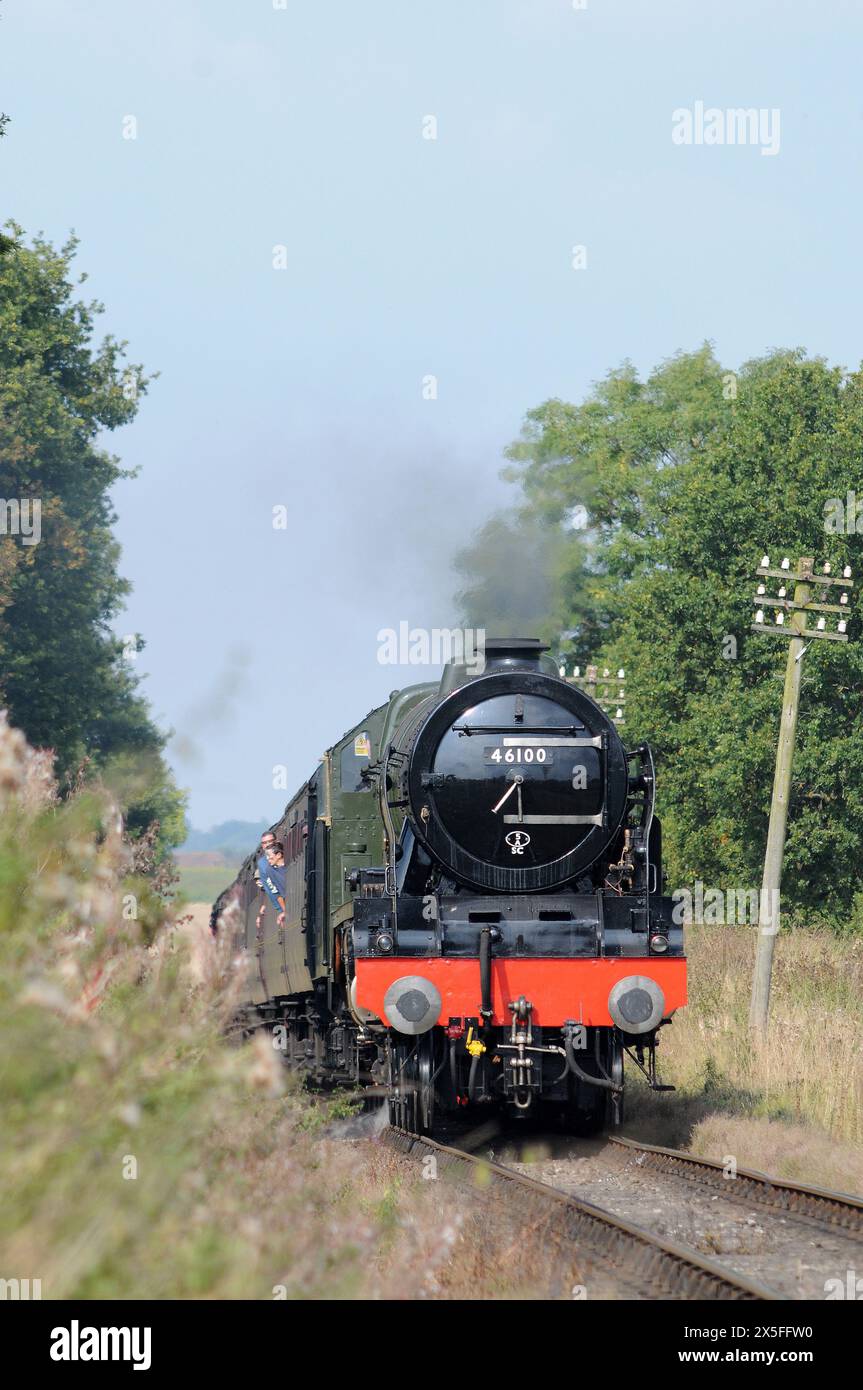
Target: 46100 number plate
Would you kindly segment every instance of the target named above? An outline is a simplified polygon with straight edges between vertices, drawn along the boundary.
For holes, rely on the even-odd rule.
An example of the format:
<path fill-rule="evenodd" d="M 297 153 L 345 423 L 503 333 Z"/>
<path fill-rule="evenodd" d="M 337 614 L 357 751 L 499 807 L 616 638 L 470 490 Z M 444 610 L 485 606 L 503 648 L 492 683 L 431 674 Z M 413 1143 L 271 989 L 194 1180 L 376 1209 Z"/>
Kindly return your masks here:
<path fill-rule="evenodd" d="M 486 746 L 484 750 L 484 762 L 504 765 L 521 764 L 534 764 L 547 765 L 553 762 L 553 750 L 539 746 L 492 747 Z"/>

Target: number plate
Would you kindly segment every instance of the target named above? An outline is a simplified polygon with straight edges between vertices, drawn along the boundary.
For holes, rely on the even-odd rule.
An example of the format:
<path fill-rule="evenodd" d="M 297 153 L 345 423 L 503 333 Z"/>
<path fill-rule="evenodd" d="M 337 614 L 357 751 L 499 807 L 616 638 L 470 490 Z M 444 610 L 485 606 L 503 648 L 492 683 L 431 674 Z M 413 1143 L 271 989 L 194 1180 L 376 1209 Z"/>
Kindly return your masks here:
<path fill-rule="evenodd" d="M 484 747 L 484 759 L 486 763 L 498 764 L 502 766 L 523 765 L 550 765 L 554 760 L 553 749 L 532 745 L 531 746 L 489 747 Z"/>

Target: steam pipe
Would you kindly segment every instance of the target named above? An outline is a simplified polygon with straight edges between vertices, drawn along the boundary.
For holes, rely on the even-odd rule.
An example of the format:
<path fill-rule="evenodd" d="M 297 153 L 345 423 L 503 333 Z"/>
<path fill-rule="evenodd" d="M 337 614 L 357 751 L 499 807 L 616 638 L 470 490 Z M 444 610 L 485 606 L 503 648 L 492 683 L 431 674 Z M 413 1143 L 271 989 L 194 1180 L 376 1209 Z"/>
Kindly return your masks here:
<path fill-rule="evenodd" d="M 481 994 L 481 1011 L 484 1027 L 489 1027 L 493 1016 L 491 976 L 491 954 L 492 932 L 490 927 L 484 927 L 480 933 L 479 951 Z"/>
<path fill-rule="evenodd" d="M 572 1073 L 579 1079 L 588 1084 L 592 1085 L 618 1093 L 622 1092 L 623 1087 L 606 1078 L 594 1076 L 582 1069 L 576 1060 L 572 1037 L 572 1033 L 567 1029 L 564 1033 L 564 1040 L 568 1065 Z"/>
<path fill-rule="evenodd" d="M 468 1100 L 472 1103 L 475 1097 L 476 1080 L 477 1072 L 481 1054 L 472 1055 L 468 1085 Z"/>

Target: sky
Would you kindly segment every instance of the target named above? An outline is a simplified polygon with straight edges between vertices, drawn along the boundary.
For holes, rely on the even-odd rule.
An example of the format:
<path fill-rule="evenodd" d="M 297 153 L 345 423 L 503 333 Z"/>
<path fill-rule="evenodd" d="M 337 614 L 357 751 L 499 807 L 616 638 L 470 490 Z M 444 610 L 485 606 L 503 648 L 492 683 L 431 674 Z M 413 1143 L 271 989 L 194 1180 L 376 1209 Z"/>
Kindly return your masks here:
<path fill-rule="evenodd" d="M 850 368 L 861 362 L 862 6 L 838 0 L 725 0 L 721 6 L 666 0 L 434 0 L 5 0 L 0 7 L 0 108 L 12 116 L 0 153 L 2 214 L 61 243 L 74 228 L 85 292 L 106 304 L 101 329 L 129 341 L 129 358 L 158 373 L 135 421 L 106 442 L 137 475 L 115 488 L 122 571 L 134 588 L 117 630 L 146 638 L 138 664 L 157 722 L 174 732 L 168 751 L 195 825 L 274 816 L 330 744 L 396 687 L 435 677 L 435 669 L 380 664 L 381 629 L 450 627 L 457 619 L 453 555 L 493 511 L 515 500 L 499 469 L 527 411 L 551 396 L 580 401 L 596 380 L 628 358 L 641 370 L 710 339 L 729 368 L 772 348 L 801 346 Z M 749 140 L 729 142 L 724 113 L 742 107 L 763 113 Z"/>

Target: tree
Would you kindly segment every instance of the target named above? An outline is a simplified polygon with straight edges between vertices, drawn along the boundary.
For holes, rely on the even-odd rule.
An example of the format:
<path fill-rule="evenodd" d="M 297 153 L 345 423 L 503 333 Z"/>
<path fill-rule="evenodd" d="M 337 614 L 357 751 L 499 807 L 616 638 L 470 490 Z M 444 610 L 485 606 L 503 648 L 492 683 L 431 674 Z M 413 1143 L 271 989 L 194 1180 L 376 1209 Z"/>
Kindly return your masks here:
<path fill-rule="evenodd" d="M 130 587 L 118 574 L 119 548 L 114 538 L 110 487 L 124 474 L 117 459 L 96 445 L 99 430 L 113 430 L 133 420 L 149 382 L 140 365 L 125 363 L 125 344 L 110 338 L 94 343 L 95 319 L 103 306 L 77 298 L 70 274 L 76 239 L 57 250 L 39 237 L 26 247 L 21 227 L 9 223 L 10 245 L 0 257 L 0 494 L 3 530 L 0 540 L 0 698 L 33 745 L 54 749 L 58 777 L 69 779 L 82 761 L 121 787 L 130 828 L 140 832 L 158 816 L 163 847 L 181 841 L 183 830 L 183 798 L 173 785 L 162 754 L 166 740 L 153 723 L 122 644 L 109 627 Z"/>
<path fill-rule="evenodd" d="M 610 374 L 579 407 L 551 401 L 531 412 L 522 439 L 509 451 L 522 495 L 519 507 L 552 521 L 583 507 L 584 527 L 575 540 L 589 555 L 578 563 L 601 647 L 588 654 L 627 667 L 627 743 L 648 737 L 659 757 L 659 803 L 671 886 L 757 887 L 760 882 L 781 699 L 785 644 L 751 633 L 753 570 L 764 553 L 859 565 L 861 545 L 853 516 L 843 532 L 826 529 L 836 507 L 856 487 L 862 499 L 863 373 L 847 374 L 801 351 L 775 352 L 729 374 L 707 347 L 674 357 L 642 381 L 630 365 Z M 849 645 L 819 643 L 807 653 L 783 884 L 783 912 L 793 920 L 847 922 L 855 910 L 863 830 L 863 661 L 854 621 Z M 568 626 L 582 617 L 584 604 L 563 613 Z"/>

